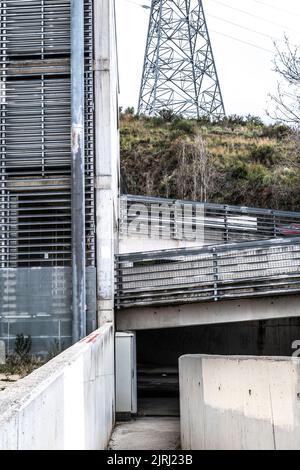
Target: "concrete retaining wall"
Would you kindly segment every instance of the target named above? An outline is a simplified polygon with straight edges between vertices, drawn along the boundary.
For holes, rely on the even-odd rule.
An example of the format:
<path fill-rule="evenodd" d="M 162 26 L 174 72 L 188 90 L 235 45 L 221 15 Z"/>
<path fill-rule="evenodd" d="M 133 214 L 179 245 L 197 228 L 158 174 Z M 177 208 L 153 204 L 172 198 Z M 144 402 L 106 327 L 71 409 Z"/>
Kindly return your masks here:
<path fill-rule="evenodd" d="M 181 357 L 179 361 L 180 377 L 181 425 L 182 448 L 186 450 L 205 449 L 209 450 L 226 449 L 259 449 L 263 450 L 286 449 L 300 449 L 300 360 L 295 358 L 281 358 L 234 356 L 230 357 L 222 356 L 216 356 L 191 355 Z"/>
<path fill-rule="evenodd" d="M 114 343 L 113 328 L 111 324 L 106 324 L 101 328 L 16 384 L 8 390 L 0 392 L 0 450 L 79 450 L 106 449 L 114 422 Z"/>

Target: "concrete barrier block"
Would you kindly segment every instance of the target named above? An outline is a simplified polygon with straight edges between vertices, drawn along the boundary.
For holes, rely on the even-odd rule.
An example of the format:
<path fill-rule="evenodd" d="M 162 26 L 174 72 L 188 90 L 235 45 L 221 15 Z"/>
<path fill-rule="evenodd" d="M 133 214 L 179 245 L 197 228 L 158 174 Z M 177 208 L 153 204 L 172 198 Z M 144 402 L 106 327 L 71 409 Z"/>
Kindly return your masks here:
<path fill-rule="evenodd" d="M 207 450 L 230 449 L 259 449 L 263 450 L 274 449 L 300 449 L 300 360 L 296 358 L 254 357 L 235 357 L 195 355 L 181 357 L 179 363 L 180 379 L 181 425 L 182 448 L 186 450 L 203 449 Z"/>

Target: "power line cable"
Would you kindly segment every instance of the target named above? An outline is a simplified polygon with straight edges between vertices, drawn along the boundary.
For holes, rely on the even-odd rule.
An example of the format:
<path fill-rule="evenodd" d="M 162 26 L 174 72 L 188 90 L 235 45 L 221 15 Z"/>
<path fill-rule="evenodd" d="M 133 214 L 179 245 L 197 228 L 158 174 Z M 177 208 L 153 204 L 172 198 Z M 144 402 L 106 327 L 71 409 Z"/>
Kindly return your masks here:
<path fill-rule="evenodd" d="M 212 0 L 212 1 L 221 5 L 225 7 L 239 12 L 245 14 L 254 18 L 259 19 L 263 21 L 271 24 L 281 28 L 285 28 L 285 29 L 295 33 L 299 34 L 299 31 L 293 29 L 286 26 L 269 20 L 257 15 L 251 13 L 246 11 L 229 5 L 218 0 Z"/>
<path fill-rule="evenodd" d="M 128 2 L 141 7 L 142 8 L 146 9 L 150 9 L 151 8 L 150 6 L 145 4 L 141 4 L 132 0 L 125 0 Z"/>
<path fill-rule="evenodd" d="M 273 9 L 283 12 L 284 12 L 290 15 L 300 17 L 300 14 L 278 7 L 269 4 L 259 0 L 251 0 L 254 1 L 254 2 L 270 8 Z M 145 9 L 149 9 L 151 8 L 149 5 L 143 4 L 138 3 L 132 0 L 125 0 L 131 3 L 141 7 Z M 252 16 L 254 16 L 252 14 L 245 11 L 243 11 L 244 13 L 249 14 Z M 273 23 L 272 21 L 272 24 L 275 24 L 279 26 L 279 24 L 277 23 Z M 264 20 L 269 22 L 271 22 L 268 20 Z M 297 30 L 291 30 L 294 32 Z M 257 17 L 258 18 L 259 17 L 255 15 L 255 17 Z M 233 8 L 235 7 L 230 7 Z M 243 10 L 238 10 L 241 11 Z M 151 0 L 147 0 L 149 1 Z"/>
<path fill-rule="evenodd" d="M 257 45 L 241 39 L 235 37 L 215 30 L 210 29 L 210 31 L 241 43 L 258 49 L 271 54 L 274 55 L 274 51 L 271 50 Z M 239 25 L 238 24 L 213 15 L 208 14 L 207 16 L 210 16 L 221 20 L 239 27 L 243 29 L 245 29 L 272 39 L 272 37 L 266 34 L 246 27 Z M 142 5 L 132 0 L 126 0 L 127 2 L 132 3 L 138 6 L 147 8 L 147 6 Z M 218 0 L 213 0 L 216 1 Z M 217 2 L 220 3 L 222 2 Z"/>
<path fill-rule="evenodd" d="M 231 6 L 217 0 L 212 0 L 228 8 L 233 9 L 240 12 L 269 23 L 273 25 L 280 26 L 280 27 L 284 26 L 278 23 L 271 21 L 259 16 L 246 11 Z M 238 24 L 217 16 L 211 14 L 207 14 L 207 15 L 228 23 L 233 25 L 244 29 L 261 35 L 273 39 L 272 36 L 266 34 L 261 32 Z M 150 9 L 151 7 L 147 5 L 138 3 L 132 0 L 125 0 L 128 2 L 141 7 L 145 9 Z M 255 2 L 264 5 L 268 6 L 275 9 L 287 12 L 286 10 L 266 4 L 266 3 L 259 0 L 252 0 Z M 300 32 L 285 26 L 285 28 L 290 31 L 299 33 Z M 295 16 L 300 16 L 296 14 L 294 15 L 291 11 L 289 13 Z"/>
<path fill-rule="evenodd" d="M 248 31 L 258 34 L 273 40 L 281 40 L 278 38 L 274 38 L 271 36 L 267 34 L 260 31 L 255 30 L 239 24 L 211 14 L 207 14 L 208 17 L 211 17 L 219 20 L 230 24 L 245 30 Z"/>
<path fill-rule="evenodd" d="M 284 12 L 290 15 L 300 17 L 300 14 L 298 14 L 294 12 L 272 5 L 269 4 L 260 0 L 251 0 L 254 1 L 254 2 L 270 8 L 273 9 L 283 12 Z M 131 3 L 146 9 L 150 9 L 151 7 L 148 5 L 138 3 L 132 0 L 125 0 L 127 1 L 130 3 Z"/>
<path fill-rule="evenodd" d="M 270 50 L 271 49 L 264 48 L 255 44 L 249 42 L 224 33 L 222 33 L 218 31 L 210 29 L 210 31 L 211 31 L 215 33 L 226 37 L 239 42 L 247 45 L 261 50 L 269 53 L 273 55 L 274 55 L 274 51 Z"/>
<path fill-rule="evenodd" d="M 269 4 L 260 0 L 251 0 L 254 1 L 256 3 L 263 5 L 272 9 L 278 10 L 279 11 L 284 12 L 290 15 L 300 17 L 300 14 L 298 14 L 294 12 L 287 10 L 283 8 L 272 5 Z"/>

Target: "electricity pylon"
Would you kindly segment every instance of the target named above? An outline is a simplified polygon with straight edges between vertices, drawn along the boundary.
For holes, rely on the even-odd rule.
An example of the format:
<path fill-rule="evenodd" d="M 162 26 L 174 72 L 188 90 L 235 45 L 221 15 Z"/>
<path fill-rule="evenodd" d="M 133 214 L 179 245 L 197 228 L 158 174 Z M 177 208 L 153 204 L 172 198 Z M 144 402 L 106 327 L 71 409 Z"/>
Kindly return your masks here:
<path fill-rule="evenodd" d="M 217 118 L 225 116 L 225 111 L 205 16 L 201 0 L 152 0 L 148 33 L 138 108 L 138 114 L 152 116 L 156 115 L 163 110 L 167 110 L 179 115 L 190 118 L 199 118 L 203 116 Z"/>

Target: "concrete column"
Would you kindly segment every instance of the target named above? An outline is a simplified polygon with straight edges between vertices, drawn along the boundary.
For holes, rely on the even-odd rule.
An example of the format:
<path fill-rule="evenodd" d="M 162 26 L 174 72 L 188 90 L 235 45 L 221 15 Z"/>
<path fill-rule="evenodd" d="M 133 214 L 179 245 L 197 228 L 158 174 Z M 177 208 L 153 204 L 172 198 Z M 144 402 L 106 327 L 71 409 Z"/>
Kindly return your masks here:
<path fill-rule="evenodd" d="M 95 122 L 96 128 L 95 132 L 96 140 L 96 201 L 97 209 L 96 214 L 97 258 L 97 298 L 98 326 L 102 325 L 106 322 L 114 322 L 114 256 L 117 246 L 118 203 L 119 187 L 119 143 L 118 120 L 118 80 L 116 46 L 115 15 L 114 0 L 94 0 L 95 55 L 94 71 L 95 75 Z"/>

